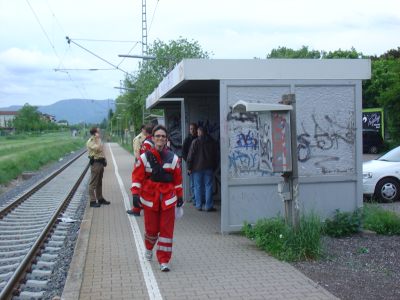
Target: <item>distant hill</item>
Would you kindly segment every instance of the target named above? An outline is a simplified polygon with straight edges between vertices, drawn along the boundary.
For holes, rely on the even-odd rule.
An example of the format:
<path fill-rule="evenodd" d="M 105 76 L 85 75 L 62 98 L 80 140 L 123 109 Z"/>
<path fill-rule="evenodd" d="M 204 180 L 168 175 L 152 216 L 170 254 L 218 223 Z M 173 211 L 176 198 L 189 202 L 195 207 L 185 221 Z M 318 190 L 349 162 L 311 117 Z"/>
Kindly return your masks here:
<path fill-rule="evenodd" d="M 107 119 L 109 109 L 115 110 L 115 101 L 111 99 L 107 100 L 74 99 L 68 99 L 64 100 L 61 100 L 57 102 L 50 105 L 44 106 L 38 106 L 38 110 L 43 113 L 55 116 L 56 121 L 67 120 L 69 124 L 77 124 L 82 122 L 89 123 L 100 123 L 105 118 Z M 0 108 L 0 110 L 5 111 L 14 111 L 19 110 L 23 106 L 11 106 L 6 108 Z"/>

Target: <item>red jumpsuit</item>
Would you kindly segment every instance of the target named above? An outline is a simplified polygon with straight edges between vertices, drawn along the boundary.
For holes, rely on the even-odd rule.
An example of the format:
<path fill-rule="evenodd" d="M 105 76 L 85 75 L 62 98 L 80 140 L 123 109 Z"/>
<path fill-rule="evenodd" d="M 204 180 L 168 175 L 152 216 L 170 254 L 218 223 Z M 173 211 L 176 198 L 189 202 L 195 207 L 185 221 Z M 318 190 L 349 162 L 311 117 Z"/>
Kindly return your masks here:
<path fill-rule="evenodd" d="M 163 170 L 168 176 L 167 181 L 159 181 L 152 176 L 153 169 L 146 153 L 141 155 L 135 166 L 132 177 L 132 186 L 131 190 L 132 194 L 138 194 L 144 209 L 145 235 L 144 239 L 146 249 L 151 250 L 157 242 L 157 256 L 159 263 L 168 263 L 171 257 L 172 253 L 173 236 L 175 217 L 175 207 L 177 203 L 177 199 L 182 196 L 182 176 L 180 158 L 166 147 L 160 152 L 153 148 L 149 150 L 156 158 Z"/>
<path fill-rule="evenodd" d="M 142 143 L 141 147 L 139 151 L 140 155 L 144 153 L 148 150 L 152 149 L 154 147 L 154 143 L 151 136 L 147 136 L 145 140 Z M 131 211 L 139 216 L 142 209 L 142 207 L 136 207 L 132 206 L 131 210 L 133 210 Z M 133 170 L 132 172 L 132 184 L 133 182 Z M 135 166 L 134 167 L 135 169 Z M 133 188 L 133 185 L 132 186 Z"/>

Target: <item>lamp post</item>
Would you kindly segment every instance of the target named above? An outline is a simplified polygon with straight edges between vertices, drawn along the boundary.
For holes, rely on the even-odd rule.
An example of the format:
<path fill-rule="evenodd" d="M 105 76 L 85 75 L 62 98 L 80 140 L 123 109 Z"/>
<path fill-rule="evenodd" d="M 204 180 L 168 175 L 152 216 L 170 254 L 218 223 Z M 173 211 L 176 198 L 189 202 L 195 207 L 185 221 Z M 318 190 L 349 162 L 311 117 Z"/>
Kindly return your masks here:
<path fill-rule="evenodd" d="M 117 120 L 117 134 L 119 142 L 123 143 L 122 142 L 121 139 L 120 124 L 121 116 L 118 115 L 116 118 Z"/>

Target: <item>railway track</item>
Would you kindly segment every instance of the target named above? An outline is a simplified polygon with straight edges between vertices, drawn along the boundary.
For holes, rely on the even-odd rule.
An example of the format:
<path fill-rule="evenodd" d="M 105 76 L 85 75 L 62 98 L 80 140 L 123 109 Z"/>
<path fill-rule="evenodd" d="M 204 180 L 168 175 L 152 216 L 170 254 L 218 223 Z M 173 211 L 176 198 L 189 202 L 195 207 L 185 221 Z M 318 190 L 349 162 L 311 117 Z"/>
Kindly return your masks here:
<path fill-rule="evenodd" d="M 0 208 L 0 299 L 42 299 L 47 287 L 47 283 L 53 271 L 58 254 L 62 249 L 65 241 L 68 237 L 68 230 L 78 206 L 86 189 L 86 184 L 80 184 L 88 181 L 88 160 L 83 153 L 46 178 L 31 189 L 4 207 Z"/>

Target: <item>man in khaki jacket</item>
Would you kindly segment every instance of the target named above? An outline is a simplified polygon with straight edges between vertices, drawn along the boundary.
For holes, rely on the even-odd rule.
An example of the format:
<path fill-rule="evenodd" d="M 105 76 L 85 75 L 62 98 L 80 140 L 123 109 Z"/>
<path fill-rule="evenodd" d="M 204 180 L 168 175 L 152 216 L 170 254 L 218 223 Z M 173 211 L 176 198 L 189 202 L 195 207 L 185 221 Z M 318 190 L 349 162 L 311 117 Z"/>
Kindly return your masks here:
<path fill-rule="evenodd" d="M 91 167 L 91 176 L 89 184 L 90 207 L 100 207 L 102 204 L 107 205 L 111 203 L 104 199 L 102 192 L 102 181 L 103 177 L 104 169 L 107 163 L 103 150 L 103 144 L 100 137 L 100 129 L 95 127 L 90 130 L 91 136 L 86 144 L 90 161 Z"/>
<path fill-rule="evenodd" d="M 135 159 L 135 161 L 139 159 L 140 153 L 140 149 L 143 142 L 146 138 L 147 136 L 145 128 L 145 124 L 141 126 L 141 131 L 133 140 L 133 148 Z"/>

